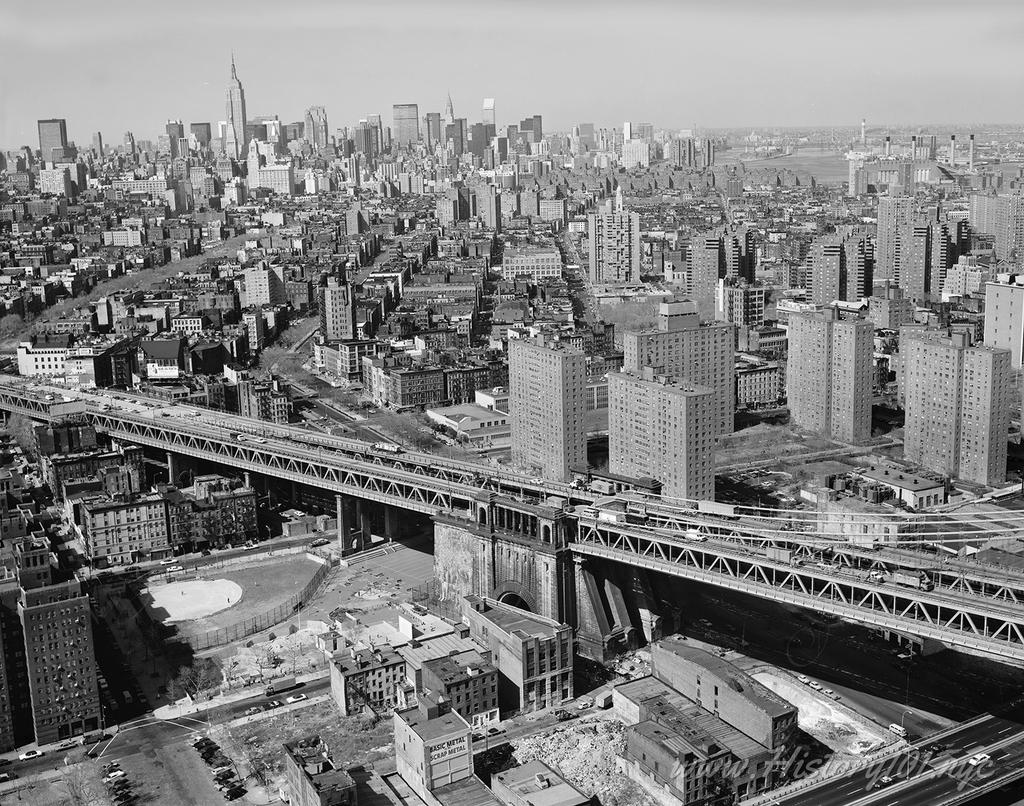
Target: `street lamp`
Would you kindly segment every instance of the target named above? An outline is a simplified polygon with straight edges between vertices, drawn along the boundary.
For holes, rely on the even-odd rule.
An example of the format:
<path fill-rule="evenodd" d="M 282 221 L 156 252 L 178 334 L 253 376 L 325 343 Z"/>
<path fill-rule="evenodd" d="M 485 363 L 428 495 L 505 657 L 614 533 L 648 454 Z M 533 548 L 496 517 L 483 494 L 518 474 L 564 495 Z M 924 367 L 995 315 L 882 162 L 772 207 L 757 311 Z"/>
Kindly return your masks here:
<path fill-rule="evenodd" d="M 902 729 L 904 726 L 905 717 L 907 714 L 914 715 L 915 711 L 907 709 L 902 712 L 900 725 Z"/>

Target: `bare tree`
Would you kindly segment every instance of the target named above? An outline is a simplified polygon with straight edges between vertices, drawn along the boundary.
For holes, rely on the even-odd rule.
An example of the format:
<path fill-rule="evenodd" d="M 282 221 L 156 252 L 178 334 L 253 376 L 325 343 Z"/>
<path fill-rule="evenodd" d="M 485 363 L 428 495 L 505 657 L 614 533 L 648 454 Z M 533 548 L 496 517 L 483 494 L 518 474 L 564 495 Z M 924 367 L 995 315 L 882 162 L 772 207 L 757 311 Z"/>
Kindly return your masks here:
<path fill-rule="evenodd" d="M 94 782 L 96 776 L 90 774 L 93 765 L 84 762 L 65 766 L 61 771 L 60 784 L 65 790 L 66 798 L 63 802 L 71 806 L 97 806 L 103 802 L 100 794 Z"/>
<path fill-rule="evenodd" d="M 28 418 L 19 414 L 10 416 L 7 422 L 6 430 L 16 441 L 23 451 L 34 456 L 36 452 L 36 446 L 34 434 L 34 423 Z"/>
<path fill-rule="evenodd" d="M 195 659 L 191 666 L 182 667 L 168 685 L 169 691 L 175 699 L 186 695 L 194 700 L 203 697 L 210 697 L 210 691 L 223 681 L 223 673 L 219 663 L 213 659 L 204 657 Z"/>

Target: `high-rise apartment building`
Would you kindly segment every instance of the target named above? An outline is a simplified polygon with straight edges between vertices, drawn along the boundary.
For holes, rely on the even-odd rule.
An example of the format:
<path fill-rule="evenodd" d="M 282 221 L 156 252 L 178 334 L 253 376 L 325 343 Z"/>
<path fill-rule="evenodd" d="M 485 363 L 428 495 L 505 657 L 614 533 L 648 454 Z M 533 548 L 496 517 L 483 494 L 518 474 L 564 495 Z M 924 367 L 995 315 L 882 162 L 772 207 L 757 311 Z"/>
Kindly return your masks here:
<path fill-rule="evenodd" d="M 895 278 L 907 297 L 914 301 L 924 301 L 930 292 L 931 273 L 931 228 L 927 222 L 919 222 L 901 227 L 897 233 L 895 261 Z"/>
<path fill-rule="evenodd" d="M 914 198 L 910 196 L 886 196 L 879 199 L 877 215 L 877 233 L 875 259 L 875 279 L 897 279 L 897 244 L 901 230 L 912 223 L 915 215 L 915 205 Z"/>
<path fill-rule="evenodd" d="M 632 139 L 624 142 L 622 152 L 622 166 L 628 170 L 639 167 L 649 167 L 650 163 L 650 145 L 646 140 L 636 139 Z"/>
<path fill-rule="evenodd" d="M 325 148 L 329 142 L 329 130 L 326 109 L 322 106 L 311 106 L 305 112 L 303 137 L 315 151 Z"/>
<path fill-rule="evenodd" d="M 542 478 L 563 482 L 569 479 L 571 468 L 587 465 L 585 426 L 586 355 L 582 352 L 559 344 L 547 345 L 514 339 L 509 341 L 509 410 L 511 430 L 511 457 L 514 465 L 536 470 Z"/>
<path fill-rule="evenodd" d="M 321 321 L 321 334 L 326 341 L 348 340 L 357 338 L 356 311 L 354 287 L 349 283 L 334 277 L 328 279 L 326 286 L 320 289 L 319 305 Z"/>
<path fill-rule="evenodd" d="M 633 477 L 652 477 L 662 483 L 662 495 L 677 498 L 714 500 L 714 452 L 716 428 L 715 392 L 710 388 L 676 380 L 647 366 L 641 374 L 611 373 L 608 377 L 609 441 L 609 468 L 612 473 Z"/>
<path fill-rule="evenodd" d="M 712 426 L 713 438 L 732 433 L 735 396 L 735 325 L 722 322 L 701 322 L 694 301 L 661 303 L 657 329 L 627 332 L 623 336 L 624 370 L 640 373 L 647 367 L 653 367 L 657 373 L 675 377 L 686 383 L 707 387 L 714 391 Z"/>
<path fill-rule="evenodd" d="M 1020 369 L 1024 360 L 1024 275 L 1000 275 L 996 282 L 985 282 L 985 318 L 984 341 L 989 346 L 1010 350 L 1012 369 Z"/>
<path fill-rule="evenodd" d="M 899 335 L 905 405 L 904 455 L 907 460 L 929 469 L 982 485 L 997 485 L 1005 481 L 1011 394 L 1013 390 L 1010 350 L 981 345 L 971 346 L 969 333 L 904 328 Z"/>
<path fill-rule="evenodd" d="M 394 104 L 393 109 L 393 138 L 398 149 L 407 149 L 412 145 L 419 142 L 420 137 L 418 104 Z"/>
<path fill-rule="evenodd" d="M 641 273 L 641 254 L 640 219 L 638 214 L 624 209 L 621 188 L 619 188 L 613 201 L 605 205 L 601 212 L 588 215 L 589 274 L 591 282 L 596 285 L 626 285 L 639 282 Z"/>
<path fill-rule="evenodd" d="M 33 740 L 42 745 L 98 729 L 102 725 L 89 599 L 76 578 L 58 578 L 48 542 L 44 539 L 27 536 L 7 539 L 0 549 L 0 724 L 0 752 Z M 7 523 L 7 503 L 2 506 Z"/>
<path fill-rule="evenodd" d="M 66 119 L 46 119 L 37 121 L 38 134 L 39 138 L 40 159 L 48 165 L 52 165 L 53 159 L 53 149 L 65 149 L 68 145 L 66 125 Z"/>
<path fill-rule="evenodd" d="M 226 95 L 226 127 L 224 149 L 227 156 L 233 159 L 240 159 L 248 150 L 248 139 L 246 135 L 246 107 L 244 90 L 237 74 L 233 56 L 231 63 L 231 75 Z"/>
<path fill-rule="evenodd" d="M 835 308 L 821 312 L 792 314 L 789 319 L 787 381 L 787 394 L 792 423 L 831 439 L 854 444 L 866 441 L 871 436 L 871 411 L 873 376 L 873 328 L 871 322 L 864 320 L 839 320 Z"/>
<path fill-rule="evenodd" d="M 723 279 L 718 284 L 716 299 L 716 320 L 733 323 L 738 326 L 759 327 L 764 324 L 765 318 L 764 314 L 767 298 L 767 289 L 763 286 L 753 286 L 744 284 L 734 285 Z"/>
<path fill-rule="evenodd" d="M 975 232 L 993 236 L 996 257 L 1004 261 L 1024 263 L 1024 195 L 1019 190 L 1014 194 L 997 196 L 978 194 L 971 195 L 969 214 L 970 225 Z"/>
<path fill-rule="evenodd" d="M 279 264 L 269 264 L 261 261 L 259 264 L 246 269 L 244 275 L 246 302 L 247 306 L 261 307 L 265 305 L 277 305 L 287 303 L 287 296 L 285 288 L 284 267 Z"/>

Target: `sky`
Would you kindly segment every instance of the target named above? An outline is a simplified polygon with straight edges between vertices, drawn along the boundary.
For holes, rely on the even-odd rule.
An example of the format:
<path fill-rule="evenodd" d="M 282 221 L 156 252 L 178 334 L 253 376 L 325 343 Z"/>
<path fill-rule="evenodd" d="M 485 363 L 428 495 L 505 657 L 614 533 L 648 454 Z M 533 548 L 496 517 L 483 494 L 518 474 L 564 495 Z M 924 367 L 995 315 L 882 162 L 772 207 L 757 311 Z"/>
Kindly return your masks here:
<path fill-rule="evenodd" d="M 628 120 L 669 128 L 840 126 L 928 123 L 1014 122 L 1024 119 L 1024 0 L 531 0 L 176 0 L 157 3 L 150 0 L 5 0 L 0 6 L 0 149 L 38 143 L 36 119 L 64 117 L 70 139 L 87 146 L 96 130 L 114 144 L 130 129 L 138 139 L 155 139 L 168 119 L 214 123 L 223 119 L 232 50 L 245 91 L 249 116 L 277 114 L 285 123 L 302 119 L 308 105 L 326 105 L 331 131 L 377 112 L 390 124 L 392 103 L 418 103 L 421 117 L 428 111 L 442 112 L 450 91 L 457 116 L 478 122 L 483 98 L 495 97 L 499 127 L 541 113 L 546 131 L 565 130 L 581 120 L 611 127 Z"/>

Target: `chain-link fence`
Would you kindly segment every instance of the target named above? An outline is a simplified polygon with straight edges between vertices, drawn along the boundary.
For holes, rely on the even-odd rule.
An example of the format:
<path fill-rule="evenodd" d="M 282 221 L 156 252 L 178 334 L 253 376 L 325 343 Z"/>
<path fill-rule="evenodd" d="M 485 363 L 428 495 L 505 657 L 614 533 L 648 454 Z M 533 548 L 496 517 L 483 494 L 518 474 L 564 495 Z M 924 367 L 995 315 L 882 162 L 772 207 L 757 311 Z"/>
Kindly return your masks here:
<path fill-rule="evenodd" d="M 293 595 L 280 605 L 250 618 L 244 619 L 229 625 L 194 635 L 183 636 L 195 651 L 199 651 L 232 642 L 260 632 L 285 620 L 313 598 L 324 583 L 332 569 L 332 565 L 328 563 L 320 566 L 309 581 L 299 593 Z"/>

